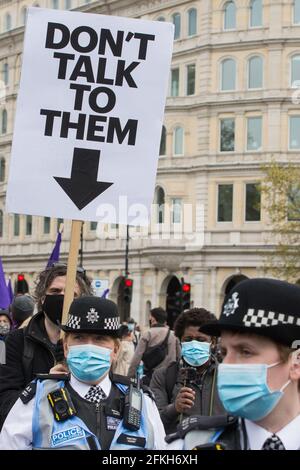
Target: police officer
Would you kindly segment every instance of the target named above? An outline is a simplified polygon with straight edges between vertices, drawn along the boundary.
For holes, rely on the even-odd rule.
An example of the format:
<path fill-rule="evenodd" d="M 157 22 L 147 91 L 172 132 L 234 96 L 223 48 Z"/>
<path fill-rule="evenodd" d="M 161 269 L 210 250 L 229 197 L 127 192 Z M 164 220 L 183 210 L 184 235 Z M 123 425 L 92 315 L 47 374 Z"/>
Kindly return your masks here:
<path fill-rule="evenodd" d="M 117 355 L 119 347 L 118 333 L 119 319 L 116 304 L 106 299 L 88 296 L 75 299 L 71 304 L 67 323 L 61 327 L 65 333 L 64 340 L 64 352 L 70 375 L 62 374 L 40 376 L 26 388 L 11 410 L 4 424 L 0 437 L 0 449 L 18 450 L 39 449 L 163 449 L 165 433 L 158 411 L 152 397 L 139 388 L 135 380 L 113 375 L 110 368 Z M 133 417 L 127 413 L 129 409 L 134 412 Z"/>
<path fill-rule="evenodd" d="M 293 450 L 300 449 L 300 351 L 296 349 L 300 344 L 300 287 L 289 283 L 271 279 L 254 279 L 241 282 L 232 289 L 225 300 L 219 321 L 203 325 L 201 329 L 204 333 L 221 337 L 221 347 L 224 359 L 218 370 L 218 390 L 220 398 L 229 416 L 208 419 L 199 417 L 198 422 L 185 422 L 175 438 L 183 438 L 170 444 L 170 448 L 188 448 L 188 445 L 196 446 L 200 444 L 200 448 L 215 448 L 253 450 Z"/>

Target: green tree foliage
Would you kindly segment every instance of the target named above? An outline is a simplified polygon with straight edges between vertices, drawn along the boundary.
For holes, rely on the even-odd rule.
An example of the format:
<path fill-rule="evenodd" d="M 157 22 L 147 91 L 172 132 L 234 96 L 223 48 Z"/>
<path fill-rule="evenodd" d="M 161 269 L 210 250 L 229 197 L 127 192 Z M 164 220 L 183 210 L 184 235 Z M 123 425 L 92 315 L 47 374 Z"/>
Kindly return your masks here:
<path fill-rule="evenodd" d="M 270 230 L 270 236 L 268 242 L 274 245 L 274 249 L 265 257 L 265 271 L 270 273 L 276 277 L 292 282 L 294 282 L 300 279 L 300 167 L 293 163 L 284 164 L 273 161 L 269 164 L 263 166 L 265 177 L 262 183 L 263 206 L 268 215 L 268 223 Z"/>

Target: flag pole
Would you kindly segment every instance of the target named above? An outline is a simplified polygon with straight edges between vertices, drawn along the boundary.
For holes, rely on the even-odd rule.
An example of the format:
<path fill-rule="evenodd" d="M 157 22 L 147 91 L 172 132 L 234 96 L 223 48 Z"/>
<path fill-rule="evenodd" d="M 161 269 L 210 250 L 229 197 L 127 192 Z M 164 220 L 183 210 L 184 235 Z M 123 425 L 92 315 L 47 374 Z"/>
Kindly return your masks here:
<path fill-rule="evenodd" d="M 64 299 L 63 309 L 62 324 L 66 324 L 69 308 L 73 300 L 74 296 L 74 291 L 76 280 L 76 275 L 78 259 L 79 248 L 80 240 L 80 233 L 82 221 L 72 220 L 70 246 L 67 269 L 66 284 Z"/>

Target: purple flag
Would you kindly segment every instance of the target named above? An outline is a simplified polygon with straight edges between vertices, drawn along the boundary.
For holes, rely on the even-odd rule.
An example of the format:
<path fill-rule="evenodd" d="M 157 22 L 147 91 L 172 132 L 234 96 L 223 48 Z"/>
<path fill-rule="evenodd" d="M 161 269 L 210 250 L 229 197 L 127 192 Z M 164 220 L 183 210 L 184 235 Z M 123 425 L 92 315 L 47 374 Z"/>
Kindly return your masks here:
<path fill-rule="evenodd" d="M 46 268 L 48 268 L 52 266 L 53 264 L 54 263 L 59 261 L 60 252 L 61 238 L 61 234 L 60 231 L 57 235 L 56 243 L 48 261 Z"/>
<path fill-rule="evenodd" d="M 13 301 L 14 297 L 12 286 L 11 283 L 11 279 L 9 279 L 7 286 L 9 296 L 10 300 L 10 305 Z"/>
<path fill-rule="evenodd" d="M 10 303 L 10 299 L 8 290 L 7 285 L 5 279 L 2 262 L 1 256 L 0 258 L 0 308 L 1 308 L 5 309 L 9 307 Z"/>
<path fill-rule="evenodd" d="M 107 298 L 108 292 L 109 294 L 109 289 L 105 289 L 101 297 L 102 298 Z"/>

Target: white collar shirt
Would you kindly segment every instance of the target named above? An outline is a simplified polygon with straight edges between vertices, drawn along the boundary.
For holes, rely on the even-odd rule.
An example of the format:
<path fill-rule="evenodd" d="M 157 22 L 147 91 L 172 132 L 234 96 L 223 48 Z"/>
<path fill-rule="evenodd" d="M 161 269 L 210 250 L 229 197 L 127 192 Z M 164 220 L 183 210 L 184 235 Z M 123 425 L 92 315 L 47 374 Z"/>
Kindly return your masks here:
<path fill-rule="evenodd" d="M 275 434 L 279 437 L 284 446 L 286 450 L 296 450 L 300 449 L 300 414 L 295 418 L 283 428 Z M 249 446 L 250 450 L 261 450 L 266 440 L 274 434 L 255 423 L 249 420 L 245 420 L 245 424 Z"/>

